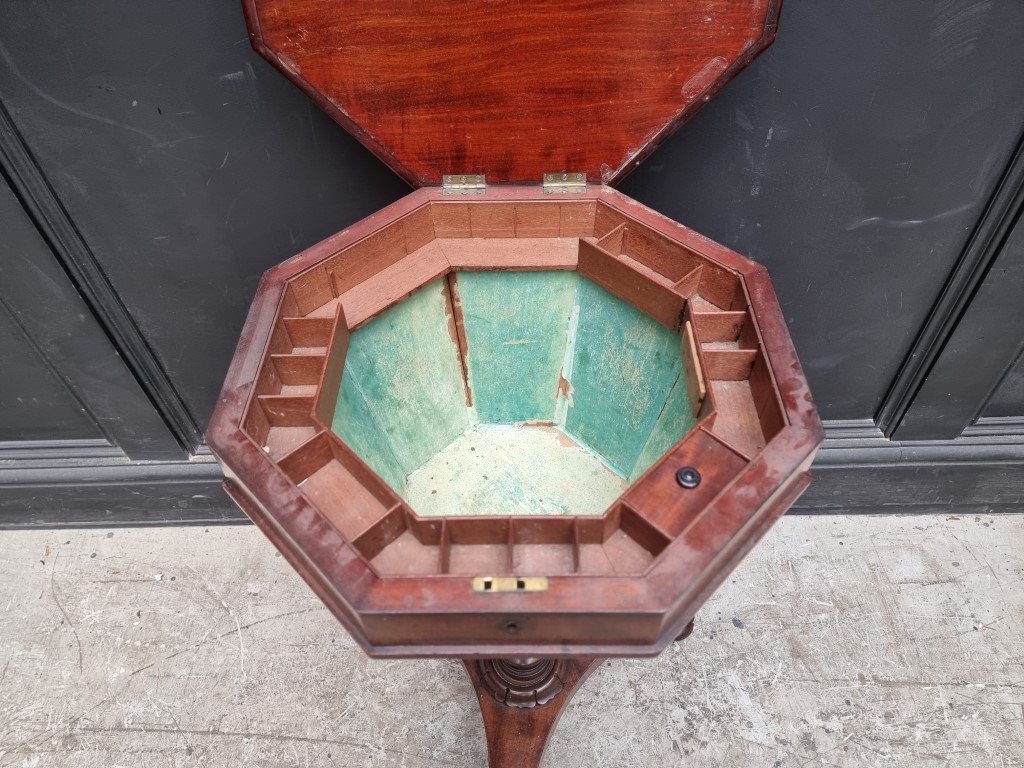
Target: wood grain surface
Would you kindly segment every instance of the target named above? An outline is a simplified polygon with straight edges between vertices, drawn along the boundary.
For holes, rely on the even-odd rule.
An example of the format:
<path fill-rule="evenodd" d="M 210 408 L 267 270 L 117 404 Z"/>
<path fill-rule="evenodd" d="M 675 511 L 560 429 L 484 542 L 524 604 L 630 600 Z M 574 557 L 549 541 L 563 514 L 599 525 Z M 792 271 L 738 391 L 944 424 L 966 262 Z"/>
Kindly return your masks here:
<path fill-rule="evenodd" d="M 252 45 L 357 138 L 414 186 L 437 185 L 445 173 L 482 173 L 497 183 L 538 183 L 545 172 L 586 171 L 589 180 L 616 183 L 774 39 L 781 0 L 716 0 L 708 2 L 605 2 L 597 0 L 502 2 L 475 0 L 454 4 L 441 1 L 334 2 L 329 0 L 245 0 Z"/>
<path fill-rule="evenodd" d="M 490 768 L 539 768 L 548 740 L 562 713 L 578 689 L 601 664 L 603 660 L 585 658 L 561 661 L 558 675 L 564 688 L 550 701 L 531 708 L 516 708 L 497 702 L 484 683 L 479 665 L 475 660 L 466 660 L 464 664 L 474 688 L 480 707 L 487 739 L 488 764 Z"/>

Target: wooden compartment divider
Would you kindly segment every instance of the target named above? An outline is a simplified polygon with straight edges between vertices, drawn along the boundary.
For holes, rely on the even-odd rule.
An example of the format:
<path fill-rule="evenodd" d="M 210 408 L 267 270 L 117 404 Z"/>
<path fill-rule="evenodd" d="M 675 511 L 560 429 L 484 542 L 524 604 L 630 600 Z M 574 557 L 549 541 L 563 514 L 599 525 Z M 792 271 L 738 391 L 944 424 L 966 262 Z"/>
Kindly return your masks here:
<path fill-rule="evenodd" d="M 755 349 L 710 349 L 704 347 L 703 354 L 707 369 L 707 377 L 712 380 L 727 380 L 736 381 L 748 379 L 755 360 L 759 356 L 759 351 Z"/>
<path fill-rule="evenodd" d="M 749 459 L 763 449 L 767 442 L 757 412 L 757 408 L 749 380 L 712 380 L 711 389 L 716 399 L 717 407 L 712 431 L 714 435 L 725 442 L 736 451 Z"/>
<path fill-rule="evenodd" d="M 449 522 L 449 518 L 442 518 L 441 523 L 441 532 L 438 563 L 439 563 L 439 574 L 450 574 L 450 556 L 451 552 L 450 537 L 450 533 L 448 530 Z"/>
<path fill-rule="evenodd" d="M 687 299 L 698 293 L 704 269 L 703 265 L 698 265 L 677 282 L 673 287 L 675 292 Z"/>
<path fill-rule="evenodd" d="M 707 395 L 707 386 L 704 374 L 700 351 L 696 341 L 691 321 L 687 320 L 684 324 L 681 335 L 681 351 L 684 376 L 692 412 L 695 416 L 700 414 L 702 405 Z"/>
<path fill-rule="evenodd" d="M 289 292 L 295 308 L 302 317 L 335 298 L 330 275 L 322 263 L 292 278 L 289 284 Z"/>
<path fill-rule="evenodd" d="M 617 227 L 633 220 L 625 214 L 603 202 L 599 201 L 596 206 L 594 222 L 594 230 L 593 235 L 598 239 L 602 238 Z"/>
<path fill-rule="evenodd" d="M 268 394 L 282 394 L 283 381 L 278 368 L 269 358 L 265 358 L 262 363 L 259 373 L 253 385 L 253 392 L 254 396 Z M 288 394 L 298 394 L 289 392 Z"/>
<path fill-rule="evenodd" d="M 390 526 L 386 524 L 392 510 L 401 505 L 401 499 L 363 463 L 361 459 L 330 432 L 322 431 L 277 461 L 279 466 L 333 526 L 357 545 L 364 554 L 378 544 L 382 550 L 394 537 L 391 532 L 398 520 L 390 520 Z M 360 538 L 374 531 L 363 548 L 359 544 Z M 371 558 L 380 553 L 378 549 L 366 557 Z"/>
<path fill-rule="evenodd" d="M 674 283 L 655 271 L 639 263 L 630 263 L 628 257 L 613 254 L 585 240 L 579 240 L 578 270 L 581 275 L 649 315 L 673 331 L 679 331 L 685 298 L 674 290 Z"/>
<path fill-rule="evenodd" d="M 309 354 L 292 355 L 288 354 L 271 354 L 271 361 L 280 381 L 276 394 L 293 395 L 302 395 L 315 394 L 326 359 L 325 355 Z"/>
<path fill-rule="evenodd" d="M 470 220 L 469 204 L 465 202 L 434 202 L 430 204 L 429 208 L 436 238 L 468 238 L 472 236 Z"/>
<path fill-rule="evenodd" d="M 524 576 L 548 576 L 574 573 L 578 569 L 574 543 L 575 526 L 571 517 L 513 517 L 510 522 L 512 563 L 510 572 Z"/>
<path fill-rule="evenodd" d="M 620 515 L 620 529 L 641 546 L 654 558 L 662 552 L 672 541 L 672 537 L 664 532 L 660 527 L 642 515 L 627 501 L 622 501 Z"/>
<path fill-rule="evenodd" d="M 314 473 L 333 460 L 334 456 L 329 433 L 321 431 L 279 459 L 277 463 L 279 468 L 285 473 L 292 482 L 298 485 L 307 479 Z"/>
<path fill-rule="evenodd" d="M 640 518 L 632 508 L 620 502 L 612 509 L 609 519 L 615 523 L 603 530 L 604 536 L 600 542 L 582 539 L 579 547 L 580 557 L 580 573 L 587 575 L 640 575 L 651 565 L 670 540 L 662 533 Z M 582 525 L 580 531 L 583 535 L 584 529 Z"/>
<path fill-rule="evenodd" d="M 697 292 L 715 306 L 727 311 L 745 309 L 747 305 L 741 281 L 736 273 L 721 266 L 705 263 L 700 276 L 700 282 Z"/>
<path fill-rule="evenodd" d="M 379 230 L 348 247 L 326 260 L 323 266 L 329 278 L 329 287 L 332 297 L 340 295 L 408 255 L 410 251 L 406 242 L 405 228 L 401 219 Z"/>
<path fill-rule="evenodd" d="M 286 317 L 283 321 L 286 330 L 294 346 L 292 354 L 314 353 L 316 352 L 325 353 L 334 329 L 334 319 L 330 317 Z"/>
<path fill-rule="evenodd" d="M 786 424 L 785 412 L 767 364 L 763 357 L 759 356 L 752 367 L 749 381 L 757 415 L 765 440 L 771 440 Z"/>
<path fill-rule="evenodd" d="M 339 295 L 350 330 L 355 330 L 376 316 L 399 303 L 425 285 L 446 274 L 449 270 L 449 263 L 438 241 L 433 240 L 363 281 L 345 289 L 348 281 L 340 276 L 342 272 L 334 272 L 335 288 Z"/>
<path fill-rule="evenodd" d="M 271 425 L 276 426 L 307 426 L 311 424 L 311 418 L 313 403 L 313 395 L 258 395 L 257 399 L 263 408 Z"/>
<path fill-rule="evenodd" d="M 628 504 L 617 504 L 608 518 L 553 517 L 454 517 L 429 520 L 419 518 L 405 505 L 400 502 L 355 538 L 356 547 L 369 560 L 379 560 L 387 554 L 389 575 L 404 571 L 404 567 L 386 549 L 396 544 L 406 557 L 433 558 L 430 573 L 478 577 L 513 575 L 526 578 L 576 574 L 593 575 L 618 575 L 642 572 L 672 540 L 665 533 L 646 521 Z M 417 572 L 425 572 L 425 562 L 416 562 Z"/>
<path fill-rule="evenodd" d="M 446 537 L 440 545 L 448 549 L 447 558 L 448 572 L 455 575 L 474 576 L 504 575 L 511 573 L 510 518 L 453 517 L 448 519 L 444 530 Z"/>
<path fill-rule="evenodd" d="M 545 270 L 571 270 L 577 268 L 578 252 L 575 238 L 545 239 L 517 238 L 491 238 L 487 239 L 449 238 L 435 241 L 445 256 L 448 264 L 454 271 L 477 270 L 511 270 L 522 271 Z"/>
<path fill-rule="evenodd" d="M 354 544 L 357 550 L 369 560 L 373 560 L 387 547 L 397 540 L 399 536 L 408 531 L 408 527 L 405 508 L 403 504 L 397 504 L 390 509 L 372 525 L 354 538 Z"/>
<path fill-rule="evenodd" d="M 673 285 L 685 277 L 702 264 L 701 258 L 689 248 L 645 228 L 627 226 L 624 230 L 620 255 L 625 256 L 663 276 Z"/>
<path fill-rule="evenodd" d="M 273 458 L 283 456 L 302 443 L 315 435 L 318 430 L 311 416 L 313 395 L 258 395 L 250 403 L 244 423 L 247 433 Z"/>
<path fill-rule="evenodd" d="M 715 411 L 705 425 L 722 448 L 705 449 L 733 457 L 712 462 L 701 494 L 690 495 L 691 506 L 715 491 L 719 464 L 731 470 L 784 426 L 780 401 L 761 353 L 757 328 L 744 309 L 717 309 L 745 297 L 726 269 L 710 276 L 698 256 L 676 242 L 629 226 L 629 218 L 601 215 L 601 205 L 594 206 L 593 239 L 555 237 L 563 228 L 566 206 L 547 202 L 514 207 L 467 205 L 463 222 L 469 230 L 458 230 L 461 206 L 433 203 L 429 219 L 430 238 L 441 232 L 463 236 L 428 240 L 425 216 L 363 244 L 368 257 L 391 259 L 392 250 L 418 237 L 424 240 L 411 254 L 400 257 L 359 283 L 331 269 L 332 294 L 338 296 L 311 316 L 283 318 L 277 326 L 248 422 L 255 436 L 265 441 L 288 475 L 377 571 L 388 574 L 431 573 L 468 576 L 612 575 L 643 572 L 682 529 L 688 516 L 652 511 L 652 498 L 628 494 L 603 518 L 446 518 L 430 521 L 419 518 L 349 448 L 328 432 L 338 396 L 350 331 L 436 278 L 458 269 L 573 269 L 681 334 L 681 351 L 693 413 L 701 417 Z M 715 393 L 724 396 L 729 413 L 716 429 Z"/>
<path fill-rule="evenodd" d="M 514 233 L 516 238 L 558 238 L 561 233 L 561 204 L 557 202 L 537 201 L 539 202 L 523 202 L 517 203 L 513 206 L 514 222 Z"/>
<path fill-rule="evenodd" d="M 702 344 L 737 342 L 741 330 L 748 321 L 748 314 L 744 311 L 722 311 L 718 312 L 692 312 L 691 316 L 695 331 Z"/>
<path fill-rule="evenodd" d="M 443 202 L 435 201 L 430 204 L 430 213 L 436 238 L 573 238 L 594 236 L 596 204 L 592 199 L 565 201 L 518 201 L 514 204 L 488 203 Z"/>
<path fill-rule="evenodd" d="M 621 223 L 613 228 L 606 234 L 598 239 L 595 244 L 600 248 L 611 254 L 621 254 L 626 223 Z"/>
<path fill-rule="evenodd" d="M 594 234 L 597 203 L 592 200 L 560 201 L 560 238 L 575 238 L 590 237 Z"/>
<path fill-rule="evenodd" d="M 469 206 L 469 215 L 471 236 L 475 238 L 498 238 L 515 237 L 515 205 L 507 205 L 496 202 L 479 202 Z"/>
<path fill-rule="evenodd" d="M 317 394 L 313 408 L 313 414 L 325 429 L 330 429 L 338 399 L 350 337 L 343 306 L 340 302 L 337 306 L 333 323 L 333 332 L 326 353 L 326 359 L 317 388 Z"/>
<path fill-rule="evenodd" d="M 261 362 L 260 369 L 253 386 L 254 395 L 265 394 L 282 394 L 283 379 L 280 372 L 271 359 L 274 355 L 288 353 L 293 349 L 293 344 L 283 322 L 279 320 L 274 324 L 267 347 L 267 354 Z"/>
<path fill-rule="evenodd" d="M 365 532 L 356 542 L 356 547 L 370 562 L 371 567 L 380 575 L 391 576 L 435 575 L 443 572 L 441 540 L 444 520 L 419 520 L 405 504 L 401 503 L 388 512 L 375 526 Z"/>

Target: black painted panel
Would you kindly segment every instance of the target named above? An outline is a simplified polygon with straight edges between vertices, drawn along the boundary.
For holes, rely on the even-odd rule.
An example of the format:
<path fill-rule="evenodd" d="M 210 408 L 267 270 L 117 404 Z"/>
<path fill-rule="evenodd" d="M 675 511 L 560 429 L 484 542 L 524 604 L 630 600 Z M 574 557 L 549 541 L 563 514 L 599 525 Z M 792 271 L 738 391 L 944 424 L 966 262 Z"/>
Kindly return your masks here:
<path fill-rule="evenodd" d="M 245 522 L 245 516 L 222 490 L 219 467 L 210 459 L 191 462 L 120 464 L 99 458 L 83 459 L 73 465 L 40 467 L 38 460 L 31 468 L 19 471 L 18 462 L 0 466 L 0 528 L 25 527 L 136 525 L 156 525 L 186 522 Z"/>
<path fill-rule="evenodd" d="M 880 0 L 840 3 L 785 0 L 777 43 L 654 154 L 621 185 L 624 192 L 767 265 L 824 419 L 862 419 L 876 412 L 995 186 L 1024 124 L 1024 4 L 959 1 L 936 3 L 893 3 Z"/>
<path fill-rule="evenodd" d="M 900 4 L 871 0 L 825 4 L 807 0 L 786 0 L 778 43 L 625 181 L 622 191 L 768 265 L 824 417 L 857 420 L 872 417 L 964 247 L 1024 126 L 1024 4 L 963 1 Z M 260 272 L 405 193 L 403 184 L 250 50 L 237 0 L 151 4 L 115 0 L 86 4 L 35 0 L 0 4 L 0 96 L 112 284 L 200 426 L 209 415 Z M 0 465 L 0 526 L 238 519 L 238 512 L 219 491 L 217 467 L 208 461 L 135 464 L 70 444 L 67 451 L 29 452 Z M 105 431 L 137 457 L 176 459 L 182 452 L 45 243 L 0 257 L 0 294 L 61 377 L 69 381 Z M 835 439 L 822 452 L 812 488 L 796 507 L 808 511 L 969 508 L 1018 509 L 1023 475 L 1019 456 L 986 455 L 987 443 L 950 442 L 955 454 L 940 459 L 910 457 L 908 444 L 879 443 L 902 458 L 868 452 L 836 461 L 845 441 Z M 985 415 L 1022 415 L 1024 363 L 1018 363 L 993 399 Z M 18 372 L 41 391 L 49 375 L 26 368 Z M 48 432 L 18 428 L 16 438 L 41 439 Z"/>
<path fill-rule="evenodd" d="M 102 438 L 102 435 L 82 407 L 54 373 L 49 369 L 0 300 L 0 429 L 0 442 L 30 439 L 45 440 Z"/>
<path fill-rule="evenodd" d="M 2 177 L 0 177 L 0 302 L 33 345 L 38 354 L 86 411 L 104 436 L 134 459 L 186 458 L 183 451 L 71 281 Z M 48 439 L 47 430 L 19 419 L 5 401 L 0 401 L 0 420 L 12 423 L 5 439 L 24 441 Z M 33 375 L 27 368 L 9 374 L 24 378 L 24 386 L 35 388 L 39 393 L 55 392 L 45 375 Z M 65 395 L 52 394 L 44 397 L 58 414 L 67 407 Z"/>
<path fill-rule="evenodd" d="M 924 382 L 894 435 L 898 440 L 955 439 L 981 413 L 995 388 L 1024 347 L 1024 219 L 1018 219 L 996 259 Z"/>
<path fill-rule="evenodd" d="M 125 2 L 70 4 L 54 0 L 0 4 L 0 93 L 20 130 L 120 296 L 200 425 L 208 419 L 260 273 L 265 269 L 406 193 L 405 185 L 257 56 L 249 46 L 239 3 L 196 0 L 161 4 Z"/>
<path fill-rule="evenodd" d="M 1024 6 L 1013 3 L 892 4 L 880 1 L 834 4 L 787 0 L 777 44 L 624 182 L 623 191 L 769 265 L 824 418 L 863 418 L 874 413 L 965 242 L 1024 122 L 1024 46 Z M 249 49 L 237 3 L 67 5 L 54 0 L 0 5 L 1 92 L 53 183 L 200 425 L 208 416 L 258 274 L 286 256 L 377 209 L 405 191 L 403 185 Z"/>
<path fill-rule="evenodd" d="M 1024 417 L 1024 355 L 1022 355 L 1006 375 L 994 393 L 984 410 L 983 415 L 990 417 Z"/>

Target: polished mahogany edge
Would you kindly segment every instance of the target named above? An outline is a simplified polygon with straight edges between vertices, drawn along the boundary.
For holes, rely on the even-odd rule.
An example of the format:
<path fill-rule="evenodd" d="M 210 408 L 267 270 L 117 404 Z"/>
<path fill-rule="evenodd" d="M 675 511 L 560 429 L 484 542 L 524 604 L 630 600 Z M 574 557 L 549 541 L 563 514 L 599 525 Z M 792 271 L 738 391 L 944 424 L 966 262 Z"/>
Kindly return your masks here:
<path fill-rule="evenodd" d="M 227 449 L 236 443 L 238 439 L 233 433 L 240 430 L 242 414 L 248 403 L 253 386 L 263 362 L 263 355 L 273 329 L 285 288 L 283 277 L 268 273 L 264 274 L 257 288 L 222 386 L 218 401 L 206 431 L 206 442 L 216 454 Z"/>
<path fill-rule="evenodd" d="M 346 585 L 344 600 L 347 605 L 356 605 L 359 597 L 367 592 L 371 583 L 377 578 L 354 547 L 292 483 L 278 466 L 268 460 L 262 451 L 251 442 L 248 446 L 236 448 L 229 460 L 219 457 L 225 476 L 241 487 L 243 476 L 246 495 L 254 506 L 244 512 L 253 512 L 267 525 L 271 526 L 279 533 L 275 540 L 306 561 L 308 568 L 313 569 L 330 583 Z M 273 511 L 267 510 L 256 500 L 261 496 L 278 500 Z"/>
<path fill-rule="evenodd" d="M 815 407 L 814 400 L 791 338 L 776 293 L 766 270 L 751 273 L 745 281 L 751 301 L 751 312 L 761 333 L 761 342 L 775 379 L 776 386 L 790 424 L 803 430 L 806 439 L 817 450 L 825 436 L 824 429 Z"/>
<path fill-rule="evenodd" d="M 615 618 L 646 623 L 653 629 L 656 624 L 662 626 L 660 638 L 651 643 L 602 643 L 562 645 L 526 644 L 514 641 L 504 644 L 470 642 L 451 644 L 436 643 L 416 645 L 384 645 L 374 641 L 373 624 L 377 621 L 402 620 L 410 615 L 380 615 L 374 610 L 364 612 L 361 626 L 356 630 L 348 604 L 329 587 L 330 579 L 339 577 L 337 573 L 325 575 L 314 564 L 316 557 L 308 558 L 304 548 L 285 535 L 265 510 L 245 505 L 243 509 L 252 517 L 353 635 L 368 654 L 377 657 L 434 657 L 438 656 L 487 657 L 518 655 L 571 656 L 643 656 L 656 654 L 678 635 L 677 627 L 681 627 L 699 607 L 701 600 L 697 598 L 682 601 L 680 619 L 663 622 L 661 616 L 650 615 L 642 616 L 632 611 L 611 614 L 584 611 L 581 617 L 595 621 L 596 625 Z M 742 547 L 746 538 L 745 529 L 768 510 L 768 514 L 781 515 L 806 485 L 806 476 L 786 484 L 756 511 L 740 510 L 750 515 L 742 530 L 702 552 L 711 556 L 699 567 L 712 577 L 697 580 L 709 594 L 725 576 L 717 574 L 714 558 L 719 558 L 730 548 Z M 459 621 L 459 615 L 448 610 L 433 616 L 419 614 L 418 621 L 443 626 Z M 419 586 L 414 578 L 390 581 L 410 598 L 408 591 Z M 453 593 L 471 590 L 468 579 L 446 580 Z M 692 569 L 697 563 L 690 563 L 687 569 L 672 568 L 668 578 L 693 577 Z M 716 513 L 707 513 L 701 518 L 712 527 L 711 536 L 720 528 Z M 498 608 L 500 621 L 516 617 L 516 612 L 504 606 L 486 606 Z M 422 597 L 434 600 L 441 598 L 437 584 L 432 584 L 432 589 L 422 590 Z M 611 587 L 620 579 L 595 579 L 600 587 Z M 634 595 L 626 593 L 619 596 L 635 610 Z M 469 605 L 467 617 L 479 615 Z M 796 488 L 796 493 L 782 495 L 787 489 Z M 535 606 L 528 611 L 536 615 Z M 406 605 L 407 611 L 414 606 Z"/>
<path fill-rule="evenodd" d="M 642 577 L 603 577 L 595 581 L 575 576 L 552 577 L 550 591 L 542 595 L 483 595 L 472 592 L 472 578 L 454 576 L 431 580 L 427 586 L 417 578 L 379 578 L 351 546 L 251 439 L 238 429 L 248 397 L 233 397 L 233 408 L 221 408 L 210 432 L 209 440 L 228 476 L 244 475 L 255 492 L 281 499 L 281 504 L 272 513 L 256 503 L 251 492 L 244 495 L 249 504 L 240 505 L 283 553 L 370 655 L 424 656 L 519 655 L 544 648 L 528 641 L 510 639 L 509 643 L 481 645 L 476 641 L 425 646 L 381 646 L 375 638 L 374 624 L 410 620 L 435 624 L 435 630 L 457 624 L 457 612 L 474 617 L 491 616 L 498 627 L 523 613 L 523 597 L 531 598 L 530 615 L 548 612 L 579 613 L 581 620 L 592 622 L 596 634 L 610 621 L 621 618 L 636 627 L 648 626 L 647 635 L 653 637 L 661 623 L 657 598 Z M 657 651 L 629 644 L 589 644 L 584 651 L 562 645 L 549 650 L 552 655 L 593 655 L 597 649 L 604 655 L 643 655 Z M 243 332 L 239 349 L 266 348 L 273 325 L 258 313 L 253 313 Z M 615 594 L 619 609 L 580 609 L 581 590 L 599 600 Z M 230 371 L 225 391 L 240 383 L 247 395 L 257 371 L 244 368 Z M 284 290 L 280 283 L 270 279 L 260 286 L 270 306 L 277 307 L 281 298 L 270 292 Z M 331 583 L 345 583 L 346 599 L 334 590 Z M 362 620 L 356 625 L 352 607 L 360 607 Z M 224 420 L 234 427 L 224 441 Z M 446 606 L 435 613 L 439 600 Z"/>
<path fill-rule="evenodd" d="M 592 578 L 576 580 L 571 576 L 549 577 L 551 588 L 570 587 L 560 595 L 571 600 L 561 611 L 549 604 L 544 607 L 563 613 L 577 609 L 580 621 L 596 620 L 595 625 L 614 618 L 630 618 L 636 631 L 644 618 L 659 617 L 658 627 L 647 623 L 649 642 L 577 644 L 557 646 L 530 644 L 525 651 L 517 650 L 515 642 L 474 647 L 472 657 L 523 655 L 544 656 L 636 656 L 655 655 L 676 638 L 686 622 L 692 618 L 705 598 L 690 593 L 697 589 L 710 595 L 726 576 L 717 574 L 723 560 L 743 547 L 748 532 L 767 516 L 764 530 L 797 499 L 811 481 L 807 470 L 818 446 L 804 447 L 801 429 L 786 427 L 754 462 L 745 467 L 733 480 L 666 549 L 643 578 L 644 591 L 622 591 L 619 578 Z M 423 587 L 414 579 L 387 579 L 374 584 L 374 607 L 400 609 L 403 595 Z M 372 655 L 417 656 L 451 655 L 456 646 L 441 644 L 424 645 L 407 644 L 387 648 L 377 645 Z M 607 613 L 577 608 L 610 593 L 615 591 L 633 611 Z M 453 618 L 451 614 L 419 614 L 419 619 L 437 631 Z M 371 632 L 376 610 L 364 611 L 364 621 Z M 680 598 L 676 585 L 692 581 L 693 587 Z M 737 486 L 744 486 L 742 499 L 729 492 Z M 463 602 L 457 592 L 451 595 L 452 602 Z M 502 616 L 515 619 L 515 612 L 510 610 Z M 543 613 L 536 606 L 529 609 L 531 614 Z"/>
<path fill-rule="evenodd" d="M 633 156 L 602 182 L 610 186 L 615 186 L 633 171 L 671 135 L 690 119 L 725 86 L 775 41 L 783 0 L 769 0 L 763 34 L 713 82 L 685 109 L 655 135 Z"/>
<path fill-rule="evenodd" d="M 353 589 L 359 581 L 365 585 L 398 582 L 399 604 L 410 613 L 416 613 L 416 606 L 410 606 L 409 601 L 418 596 L 424 605 L 436 604 L 435 585 L 425 590 L 417 579 L 379 579 L 346 539 L 340 535 L 287 479 L 282 471 L 241 429 L 241 423 L 272 332 L 285 287 L 283 270 L 271 270 L 260 283 L 255 300 L 242 332 L 235 356 L 226 378 L 220 402 L 208 429 L 208 441 L 228 475 L 244 475 L 255 490 L 272 495 L 282 501 L 280 508 L 271 513 L 261 507 L 246 509 L 247 513 L 259 515 L 260 528 L 277 530 L 274 542 L 304 562 L 303 574 L 332 574 L 338 554 L 346 552 L 365 569 L 365 579 L 354 579 L 351 572 L 345 574 L 344 583 L 355 592 L 351 597 L 357 603 L 376 603 L 379 595 Z M 492 613 L 502 618 L 521 607 L 516 595 L 478 595 L 472 592 L 472 578 L 452 576 L 445 579 L 445 590 L 465 595 L 466 611 Z M 629 591 L 624 600 L 634 607 L 648 603 L 641 579 L 629 578 L 603 582 L 606 588 Z M 570 582 L 543 596 L 555 604 L 547 610 L 557 610 L 572 605 L 578 593 Z M 324 525 L 317 525 L 314 534 L 304 533 L 297 540 L 283 533 L 282 523 L 305 517 L 307 528 L 311 523 L 310 516 Z M 537 196 L 536 189 L 519 190 L 517 198 Z M 630 613 L 642 613 L 644 608 L 639 607 Z M 354 242 L 360 233 L 356 231 L 352 236 Z M 326 587 L 318 585 L 318 592 Z"/>
<path fill-rule="evenodd" d="M 798 467 L 810 463 L 814 450 L 793 452 L 801 443 L 800 430 L 787 427 L 760 458 L 739 474 L 730 486 L 743 485 L 747 488 L 741 504 L 725 491 L 705 508 L 694 524 L 671 544 L 643 579 L 652 590 L 618 594 L 631 608 L 661 613 L 671 607 L 676 584 L 685 579 L 703 584 L 713 572 L 715 559 L 722 552 L 742 541 L 742 535 L 729 533 L 732 529 L 742 530 L 768 510 L 785 511 L 773 500 L 788 499 L 787 490 L 797 486 L 801 492 L 806 485 L 805 478 L 790 475 L 796 461 Z M 678 634 L 673 632 L 678 621 L 673 620 L 657 629 L 649 624 L 651 643 L 627 645 L 595 643 L 582 647 L 575 644 L 557 649 L 529 646 L 531 655 L 620 655 L 623 648 L 627 649 L 625 655 L 643 655 L 657 652 Z M 602 589 L 618 592 L 620 579 L 585 579 L 577 582 L 570 576 L 550 577 L 552 589 L 569 585 L 578 605 L 586 605 L 590 599 L 599 599 Z M 400 609 L 402 598 L 410 591 L 423 589 L 414 579 L 402 580 L 388 579 L 375 584 L 373 604 L 377 607 Z M 481 655 L 510 655 L 510 645 L 490 645 Z M 444 616 L 429 617 L 421 614 L 419 619 L 430 623 L 436 629 L 443 624 Z M 601 615 L 611 619 L 609 614 L 590 610 L 580 612 L 581 620 Z M 415 646 L 405 645 L 405 650 L 413 655 L 433 655 L 414 650 Z M 363 615 L 369 626 L 375 611 L 370 611 Z M 730 516 L 730 526 L 721 525 L 724 513 Z M 751 509 L 751 492 L 757 496 L 758 504 Z M 695 546 L 695 539 L 702 539 L 707 546 Z M 454 594 L 451 600 L 461 602 L 460 595 Z M 639 622 L 640 616 L 634 613 L 632 619 Z M 690 617 L 698 606 L 694 602 Z M 436 656 L 441 647 L 434 646 Z"/>
<path fill-rule="evenodd" d="M 516 655 L 547 657 L 585 658 L 594 656 L 611 657 L 653 657 L 659 654 L 680 635 L 699 609 L 773 525 L 790 507 L 810 484 L 810 472 L 804 471 L 782 486 L 748 518 L 747 522 L 716 554 L 716 559 L 705 566 L 704 577 L 695 582 L 694 589 L 680 600 L 666 617 L 660 636 L 655 642 L 626 644 L 536 644 L 528 646 L 528 652 L 517 650 L 514 646 L 485 643 L 473 645 L 469 650 L 457 645 L 377 645 L 367 653 L 376 658 L 427 658 L 460 656 L 465 659 L 477 659 Z"/>
<path fill-rule="evenodd" d="M 376 230 L 376 226 L 354 226 L 286 262 L 290 269 L 272 268 L 260 283 L 209 431 L 209 441 L 228 475 L 243 474 L 255 490 L 282 501 L 273 514 L 257 505 L 246 510 L 287 556 L 317 592 L 360 643 L 371 656 L 497 656 L 520 655 L 585 656 L 654 655 L 677 635 L 676 627 L 696 610 L 697 601 L 679 602 L 669 614 L 664 592 L 651 586 L 682 546 L 693 546 L 684 533 L 664 551 L 644 577 L 580 577 L 572 575 L 551 577 L 551 592 L 531 601 L 530 615 L 574 613 L 601 636 L 601 624 L 619 619 L 635 622 L 633 635 L 657 639 L 648 643 L 537 644 L 520 638 L 504 643 L 469 641 L 415 645 L 388 643 L 377 630 L 399 621 L 428 622 L 439 638 L 457 610 L 479 619 L 484 614 L 500 622 L 516 615 L 516 595 L 487 595 L 484 605 L 471 598 L 471 578 L 446 576 L 425 590 L 418 579 L 381 578 L 245 433 L 239 427 L 285 294 L 285 280 Z M 795 379 L 788 411 L 798 416 L 768 446 L 760 458 L 772 461 L 776 480 L 799 464 L 808 464 L 822 437 L 811 399 L 800 396 L 807 389 L 765 269 L 723 248 L 744 274 L 743 282 L 755 305 L 767 305 L 768 310 L 752 315 L 773 362 L 787 362 L 785 379 Z M 687 246 L 678 233 L 693 232 L 679 225 L 665 227 L 666 219 L 606 187 L 589 187 L 584 194 L 556 198 L 560 201 L 599 199 L 621 211 L 621 202 L 646 225 Z M 792 483 L 783 483 L 772 493 L 773 478 L 757 477 L 754 489 L 746 489 L 746 503 L 759 499 L 758 509 L 733 510 L 736 525 L 747 526 Z M 480 199 L 444 195 L 438 190 L 425 190 L 408 195 L 390 208 L 395 219 L 429 202 L 473 202 Z M 483 199 L 552 201 L 535 187 L 494 187 Z M 665 570 L 674 579 L 701 579 L 699 564 Z M 716 508 L 712 502 L 689 530 L 697 533 Z M 711 546 L 716 557 L 741 540 L 734 537 Z M 593 596 L 602 608 L 579 609 Z M 358 629 L 352 624 L 353 608 L 364 618 Z M 740 472 L 732 483 L 751 480 L 746 472 Z M 438 599 L 445 603 L 445 611 L 434 612 Z M 284 533 L 285 528 L 299 534 L 296 541 Z M 337 584 L 345 584 L 345 596 L 338 595 Z M 611 593 L 618 598 L 611 605 L 604 599 Z"/>

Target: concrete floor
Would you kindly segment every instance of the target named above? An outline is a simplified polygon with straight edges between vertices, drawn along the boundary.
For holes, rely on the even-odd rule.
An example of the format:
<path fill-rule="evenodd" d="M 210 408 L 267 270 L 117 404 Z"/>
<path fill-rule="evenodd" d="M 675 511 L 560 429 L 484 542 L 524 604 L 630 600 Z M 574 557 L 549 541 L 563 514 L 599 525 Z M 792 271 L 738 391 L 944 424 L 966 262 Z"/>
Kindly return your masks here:
<path fill-rule="evenodd" d="M 564 715 L 545 756 L 545 768 L 650 766 L 1023 766 L 1024 756 L 1024 515 L 989 517 L 785 517 L 698 616 L 694 636 L 654 660 L 613 660 L 596 672 Z M 485 766 L 484 740 L 476 704 L 460 666 L 448 660 L 383 662 L 367 660 L 261 535 L 252 527 L 0 532 L 0 766 L 37 767 L 306 766 Z"/>

